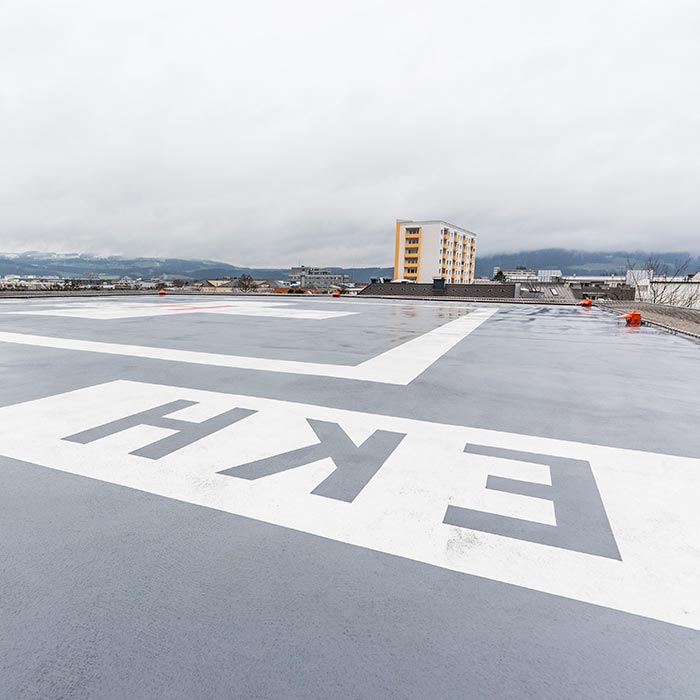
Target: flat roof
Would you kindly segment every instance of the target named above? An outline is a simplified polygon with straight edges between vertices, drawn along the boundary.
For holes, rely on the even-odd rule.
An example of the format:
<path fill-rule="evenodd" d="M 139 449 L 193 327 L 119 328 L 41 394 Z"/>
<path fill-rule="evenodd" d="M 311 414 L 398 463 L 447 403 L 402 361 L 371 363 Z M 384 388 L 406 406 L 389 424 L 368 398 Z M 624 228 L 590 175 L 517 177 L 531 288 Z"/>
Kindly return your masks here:
<path fill-rule="evenodd" d="M 459 230 L 459 231 L 467 233 L 475 237 L 478 235 L 470 230 L 464 228 L 442 220 L 407 220 L 397 219 L 397 222 L 404 224 L 444 224 L 445 226 Z"/>
<path fill-rule="evenodd" d="M 178 699 L 198 697 L 333 698 L 612 698 L 696 698 L 700 680 L 700 562 L 698 558 L 700 471 L 700 409 L 699 343 L 644 327 L 627 329 L 614 315 L 594 308 L 380 299 L 167 294 L 163 296 L 0 300 L 0 529 L 4 691 L 7 696 Z"/>

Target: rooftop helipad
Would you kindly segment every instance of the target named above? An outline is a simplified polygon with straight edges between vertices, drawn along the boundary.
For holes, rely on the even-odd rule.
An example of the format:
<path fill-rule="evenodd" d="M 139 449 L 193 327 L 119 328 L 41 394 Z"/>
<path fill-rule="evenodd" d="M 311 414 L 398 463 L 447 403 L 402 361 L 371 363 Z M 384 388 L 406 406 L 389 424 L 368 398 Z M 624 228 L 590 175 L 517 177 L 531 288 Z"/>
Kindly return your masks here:
<path fill-rule="evenodd" d="M 0 673 L 7 698 L 557 698 L 696 698 L 700 684 L 700 559 L 698 555 L 700 472 L 700 344 L 648 328 L 627 329 L 607 312 L 582 308 L 349 299 L 226 298 L 214 297 L 0 300 L 0 590 Z"/>

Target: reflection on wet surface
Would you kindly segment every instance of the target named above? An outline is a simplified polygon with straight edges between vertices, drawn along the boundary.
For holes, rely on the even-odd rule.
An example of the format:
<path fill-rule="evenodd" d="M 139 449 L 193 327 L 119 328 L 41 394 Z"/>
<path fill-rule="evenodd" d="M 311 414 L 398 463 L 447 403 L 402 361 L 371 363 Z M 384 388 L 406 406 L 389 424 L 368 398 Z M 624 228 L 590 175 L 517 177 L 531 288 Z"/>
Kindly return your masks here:
<path fill-rule="evenodd" d="M 185 303 L 181 298 L 155 298 L 134 300 L 127 298 L 96 299 L 6 300 L 0 312 L 0 331 L 44 335 L 60 338 L 129 344 L 202 352 L 341 364 L 357 364 L 417 337 L 470 312 L 470 306 L 416 301 L 390 303 L 357 300 L 301 299 L 279 299 L 272 297 L 237 297 L 230 299 L 198 297 Z M 24 315 L 22 311 L 106 308 L 111 305 L 123 309 L 139 310 L 165 307 L 174 312 L 156 316 L 99 320 L 68 316 Z M 227 304 L 290 308 L 300 310 L 340 312 L 347 315 L 319 320 L 265 316 L 263 308 L 259 315 L 232 316 L 206 311 L 206 306 L 215 306 L 215 312 Z M 198 308 L 196 313 L 176 314 L 180 308 Z"/>

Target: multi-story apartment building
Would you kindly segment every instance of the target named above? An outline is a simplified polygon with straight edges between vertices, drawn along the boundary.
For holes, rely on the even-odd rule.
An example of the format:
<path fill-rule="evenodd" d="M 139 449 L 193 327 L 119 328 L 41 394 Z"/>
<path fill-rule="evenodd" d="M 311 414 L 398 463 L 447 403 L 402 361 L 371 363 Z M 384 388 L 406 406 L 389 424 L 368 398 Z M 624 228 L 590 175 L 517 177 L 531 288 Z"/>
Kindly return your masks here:
<path fill-rule="evenodd" d="M 514 282 L 529 282 L 546 281 L 538 278 L 538 271 L 521 266 L 511 269 L 507 269 L 499 267 L 493 267 L 493 278 L 497 280 L 511 283 Z M 561 277 L 561 272 L 558 273 Z"/>
<path fill-rule="evenodd" d="M 331 270 L 314 267 L 298 266 L 300 267 L 293 267 L 288 275 L 288 282 L 293 285 L 303 287 L 327 288 L 347 285 L 350 281 L 350 277 L 344 274 L 332 272 Z"/>
<path fill-rule="evenodd" d="M 473 283 L 474 277 L 476 234 L 441 220 L 431 221 L 417 221 L 397 220 L 395 246 L 394 279 L 404 279 L 421 283 L 430 283 L 436 278 L 443 278 L 448 284 Z"/>

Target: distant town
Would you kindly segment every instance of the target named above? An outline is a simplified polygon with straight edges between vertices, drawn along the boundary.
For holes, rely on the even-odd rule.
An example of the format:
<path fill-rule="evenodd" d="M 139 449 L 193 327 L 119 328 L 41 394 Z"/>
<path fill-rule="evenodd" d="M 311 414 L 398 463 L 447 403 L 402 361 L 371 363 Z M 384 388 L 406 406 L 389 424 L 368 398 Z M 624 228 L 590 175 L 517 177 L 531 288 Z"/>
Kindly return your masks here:
<path fill-rule="evenodd" d="M 316 267 L 299 266 L 291 268 L 285 279 L 275 280 L 257 279 L 245 274 L 237 277 L 207 278 L 193 280 L 172 275 L 164 274 L 156 278 L 133 278 L 126 276 L 114 279 L 89 273 L 79 277 L 68 276 L 4 275 L 0 278 L 0 291 L 35 291 L 39 292 L 66 291 L 154 291 L 168 289 L 186 292 L 219 293 L 272 293 L 327 294 L 338 291 L 344 294 L 356 294 L 368 285 L 354 285 L 348 275 Z"/>
<path fill-rule="evenodd" d="M 549 250 L 486 257 L 478 274 L 476 233 L 442 220 L 397 220 L 392 246 L 387 235 L 387 253 L 391 248 L 394 258 L 393 268 L 361 268 L 349 269 L 300 265 L 286 269 L 249 270 L 211 261 L 190 261 L 174 259 L 128 259 L 82 255 L 26 253 L 0 256 L 0 271 L 14 269 L 18 271 L 0 274 L 0 294 L 97 293 L 151 293 L 162 290 L 182 293 L 347 295 L 471 299 L 569 304 L 584 300 L 626 302 L 636 301 L 696 309 L 700 309 L 700 258 L 664 255 L 641 258 L 639 254 L 591 254 L 589 263 L 582 251 Z M 519 259 L 548 262 L 545 268 L 525 264 L 492 266 L 485 275 L 484 263 L 499 260 L 509 262 Z M 617 268 L 617 272 L 586 273 L 586 267 Z M 133 274 L 138 269 L 146 269 L 151 274 Z M 38 269 L 35 275 L 24 271 Z M 126 269 L 132 274 L 118 274 Z M 583 268 L 584 273 L 570 271 Z"/>

